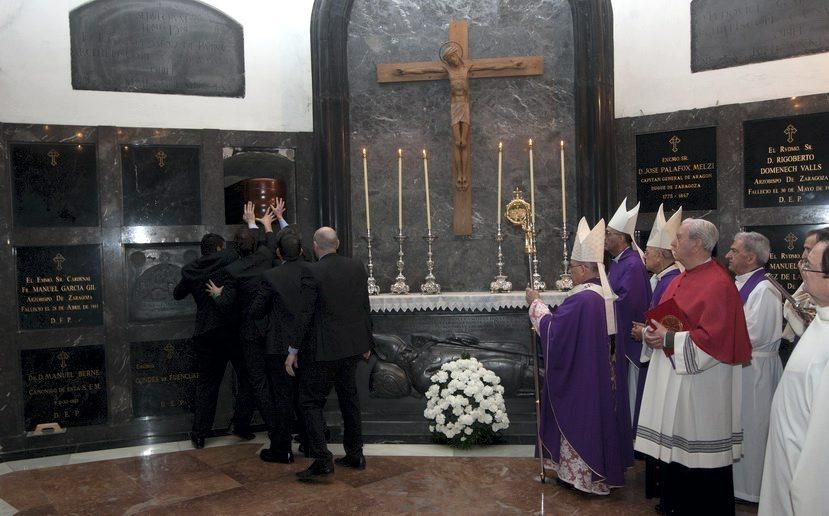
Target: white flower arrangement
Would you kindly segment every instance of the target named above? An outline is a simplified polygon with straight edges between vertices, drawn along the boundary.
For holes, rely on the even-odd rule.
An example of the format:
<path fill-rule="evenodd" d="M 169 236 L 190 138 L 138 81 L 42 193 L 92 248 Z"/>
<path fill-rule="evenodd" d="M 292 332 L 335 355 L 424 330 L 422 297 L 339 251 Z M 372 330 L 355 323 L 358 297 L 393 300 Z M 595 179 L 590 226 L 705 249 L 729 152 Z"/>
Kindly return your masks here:
<path fill-rule="evenodd" d="M 509 419 L 507 415 L 503 396 L 504 390 L 499 377 L 493 372 L 487 369 L 475 358 L 465 354 L 462 358 L 443 364 L 440 370 L 431 377 L 432 384 L 425 395 L 428 400 L 424 415 L 430 422 L 429 429 L 436 441 L 459 447 L 467 447 L 478 444 L 489 444 L 494 438 L 496 433 L 509 427 Z"/>

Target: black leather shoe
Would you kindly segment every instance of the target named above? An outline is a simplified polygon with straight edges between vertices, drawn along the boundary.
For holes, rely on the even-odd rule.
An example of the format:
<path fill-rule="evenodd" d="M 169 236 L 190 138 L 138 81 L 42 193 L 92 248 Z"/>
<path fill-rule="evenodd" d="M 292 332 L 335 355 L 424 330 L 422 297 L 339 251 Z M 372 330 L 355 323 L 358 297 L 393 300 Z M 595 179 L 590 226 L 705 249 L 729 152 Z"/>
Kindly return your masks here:
<path fill-rule="evenodd" d="M 234 427 L 232 434 L 242 439 L 247 441 L 255 439 L 256 435 L 248 428 L 238 428 Z"/>
<path fill-rule="evenodd" d="M 358 455 L 346 455 L 343 457 L 333 460 L 336 465 L 350 468 L 360 470 L 364 470 L 366 466 L 366 460 L 364 455 L 361 453 Z"/>
<path fill-rule="evenodd" d="M 300 481 L 306 481 L 312 480 L 319 477 L 323 477 L 332 474 L 334 471 L 334 466 L 332 460 L 316 459 L 308 469 L 297 472 L 296 475 Z"/>
<path fill-rule="evenodd" d="M 294 463 L 294 454 L 290 451 L 284 452 L 280 452 L 268 449 L 261 450 L 259 455 L 261 460 L 267 462 L 272 463 L 276 463 L 289 464 Z"/>
<path fill-rule="evenodd" d="M 200 449 L 204 448 L 205 444 L 205 437 L 194 433 L 191 433 L 190 439 L 192 444 L 195 449 Z"/>

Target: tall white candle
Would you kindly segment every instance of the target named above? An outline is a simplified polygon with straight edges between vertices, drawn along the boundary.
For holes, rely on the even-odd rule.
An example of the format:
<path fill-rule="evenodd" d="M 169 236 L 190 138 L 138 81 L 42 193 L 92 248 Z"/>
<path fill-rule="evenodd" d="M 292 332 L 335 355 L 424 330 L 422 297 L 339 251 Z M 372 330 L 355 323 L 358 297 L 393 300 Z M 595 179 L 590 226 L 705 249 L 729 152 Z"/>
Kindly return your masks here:
<path fill-rule="evenodd" d="M 529 138 L 529 164 L 530 184 L 531 206 L 531 222 L 534 229 L 535 226 L 535 199 L 534 176 L 533 153 L 533 140 Z"/>
<path fill-rule="evenodd" d="M 398 221 L 399 233 L 402 234 L 403 224 L 403 207 L 402 209 L 403 198 L 402 191 L 403 193 L 402 180 L 402 149 L 398 149 Z"/>
<path fill-rule="evenodd" d="M 428 162 L 426 149 L 422 150 L 424 173 L 425 190 L 426 200 L 426 208 L 427 228 L 430 232 L 431 230 L 430 200 L 429 187 Z"/>
<path fill-rule="evenodd" d="M 367 152 L 366 148 L 363 148 L 362 151 L 363 167 L 364 171 L 364 189 L 365 195 L 366 217 L 366 225 L 367 231 L 370 231 L 370 218 L 369 195 L 367 169 Z"/>
<path fill-rule="evenodd" d="M 566 201 L 565 160 L 565 145 L 563 139 L 560 142 L 560 158 L 561 180 L 561 191 L 562 213 L 563 227 L 566 227 L 567 214 Z"/>
<path fill-rule="evenodd" d="M 499 226 L 501 223 L 501 210 L 502 188 L 502 142 L 499 142 L 498 147 L 498 161 L 497 194 L 497 217 L 496 221 Z"/>

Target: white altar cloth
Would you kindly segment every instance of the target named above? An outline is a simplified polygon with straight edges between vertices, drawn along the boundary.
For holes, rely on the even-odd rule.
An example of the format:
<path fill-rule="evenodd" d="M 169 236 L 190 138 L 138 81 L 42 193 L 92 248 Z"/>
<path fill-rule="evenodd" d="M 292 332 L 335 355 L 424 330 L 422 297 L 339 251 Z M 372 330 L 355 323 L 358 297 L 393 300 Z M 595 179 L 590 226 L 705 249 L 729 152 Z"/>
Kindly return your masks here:
<path fill-rule="evenodd" d="M 414 293 L 406 295 L 386 294 L 370 296 L 372 312 L 409 312 L 429 310 L 463 310 L 488 312 L 504 309 L 514 309 L 527 308 L 524 289 L 507 293 L 471 292 L 447 292 L 436 295 L 426 295 L 419 293 Z M 541 298 L 545 303 L 554 306 L 562 303 L 568 293 L 555 291 L 541 292 Z"/>

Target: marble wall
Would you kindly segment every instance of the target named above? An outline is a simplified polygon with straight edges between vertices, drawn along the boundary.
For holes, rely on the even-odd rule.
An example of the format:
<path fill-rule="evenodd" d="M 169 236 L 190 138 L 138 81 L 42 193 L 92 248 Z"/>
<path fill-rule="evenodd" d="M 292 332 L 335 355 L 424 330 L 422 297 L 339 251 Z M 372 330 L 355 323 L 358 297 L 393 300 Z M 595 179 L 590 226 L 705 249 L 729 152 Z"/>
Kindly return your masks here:
<path fill-rule="evenodd" d="M 191 417 L 183 409 L 167 415 L 171 403 L 182 399 L 152 398 L 159 412 L 151 417 L 137 410 L 135 382 L 136 356 L 153 356 L 153 352 L 135 354 L 150 347 L 169 360 L 184 353 L 166 346 L 177 346 L 193 334 L 193 311 L 189 301 L 173 302 L 170 291 L 180 276 L 179 266 L 197 255 L 200 238 L 207 232 L 219 233 L 229 240 L 239 225 L 225 225 L 223 157 L 235 148 L 266 151 L 277 148 L 291 150 L 297 172 L 286 218 L 300 223 L 308 242 L 316 222 L 312 175 L 311 133 L 292 133 L 28 124 L 0 124 L 0 280 L 6 287 L 0 295 L 0 332 L 3 336 L 0 367 L 0 458 L 29 453 L 67 452 L 105 445 L 115 446 L 149 438 L 183 436 L 190 428 Z M 70 158 L 73 149 L 95 148 L 96 155 L 93 186 L 67 199 L 96 213 L 92 221 L 74 225 L 43 224 L 39 228 L 25 225 L 26 208 L 13 217 L 14 160 L 9 155 L 22 144 L 43 144 Z M 30 282 L 19 280 L 26 248 L 49 251 L 43 270 L 23 273 L 50 279 L 72 273 L 73 255 L 63 251 L 65 263 L 50 258 L 56 249 L 77 249 L 81 246 L 95 250 L 96 266 L 85 284 L 94 288 L 103 316 L 76 324 L 51 321 L 36 325 L 19 324 L 22 287 L 30 288 Z M 51 379 L 37 374 L 54 371 L 79 375 L 81 370 L 105 377 L 103 402 L 94 411 L 105 422 L 70 426 L 64 434 L 27 437 L 24 417 L 33 395 L 25 383 Z M 194 187 L 185 194 L 173 189 L 156 188 L 149 214 L 158 220 L 131 225 L 126 221 L 125 182 L 131 176 L 123 171 L 124 153 L 139 146 L 168 148 L 167 160 L 173 157 L 172 148 L 196 149 L 198 163 L 186 171 L 197 176 Z M 189 223 L 162 221 L 163 207 L 180 202 L 183 196 L 199 199 Z M 217 429 L 227 425 L 232 402 L 227 383 L 216 420 Z M 103 348 L 104 361 L 73 366 L 74 357 L 93 348 Z M 46 356 L 39 367 L 30 378 L 27 374 L 26 357 L 35 353 Z M 173 364 L 148 366 L 153 371 L 183 372 Z M 53 188 L 60 183 L 53 176 L 40 186 Z M 26 302 L 37 309 L 44 305 L 34 298 Z M 67 400 L 67 410 L 74 410 L 77 403 Z M 53 392 L 41 389 L 38 400 Z M 29 212 L 42 204 L 28 203 Z M 187 376 L 176 376 L 173 381 L 186 380 Z M 66 172 L 58 166 L 52 174 Z M 138 276 L 150 269 L 157 273 Z M 167 163 L 164 170 L 176 168 Z M 62 348 L 49 356 L 49 350 Z"/>
<path fill-rule="evenodd" d="M 365 261 L 365 207 L 360 148 L 369 148 L 369 189 L 372 218 L 374 273 L 385 293 L 396 276 L 397 244 L 393 238 L 397 233 L 397 148 L 404 151 L 404 234 L 410 237 L 406 245 L 406 275 L 412 290 L 417 292 L 425 274 L 425 200 L 421 148 L 428 148 L 433 230 L 438 236 L 435 246 L 436 276 L 445 291 L 486 291 L 496 272 L 497 145 L 503 140 L 504 154 L 502 207 L 509 200 L 512 189 L 520 186 L 529 198 L 527 140 L 533 137 L 541 275 L 551 285 L 561 272 L 559 139 L 574 142 L 574 101 L 573 24 L 567 0 L 484 0 L 472 3 L 453 0 L 422 2 L 415 0 L 355 0 L 351 12 L 348 41 L 348 80 L 350 92 L 350 169 L 352 252 Z M 448 39 L 448 24 L 451 19 L 468 20 L 470 57 L 544 56 L 544 75 L 532 77 L 473 79 L 470 83 L 472 129 L 471 144 L 472 163 L 473 235 L 466 237 L 454 236 L 452 228 L 452 205 L 449 94 L 447 81 L 377 84 L 376 64 L 383 63 L 438 60 L 438 47 Z M 514 226 L 504 226 L 505 270 L 517 289 L 525 287 L 527 276 L 522 233 Z M 575 187 L 568 191 L 569 227 L 574 228 Z M 573 164 L 572 144 L 567 150 L 566 160 Z M 574 185 L 574 172 L 567 179 Z"/>
<path fill-rule="evenodd" d="M 617 163 L 617 175 L 619 183 L 619 202 L 625 194 L 630 198 L 636 198 L 636 134 L 706 127 L 717 127 L 717 209 L 705 218 L 715 223 L 720 230 L 719 255 L 723 258 L 734 234 L 747 226 L 764 226 L 798 224 L 820 224 L 829 223 L 829 205 L 789 206 L 770 208 L 744 208 L 743 203 L 743 121 L 825 112 L 829 111 L 829 93 L 740 104 L 735 104 L 638 117 L 616 119 Z M 642 213 L 637 223 L 637 229 L 647 231 L 651 229 L 655 213 Z M 683 217 L 702 216 L 704 212 L 683 212 Z"/>

